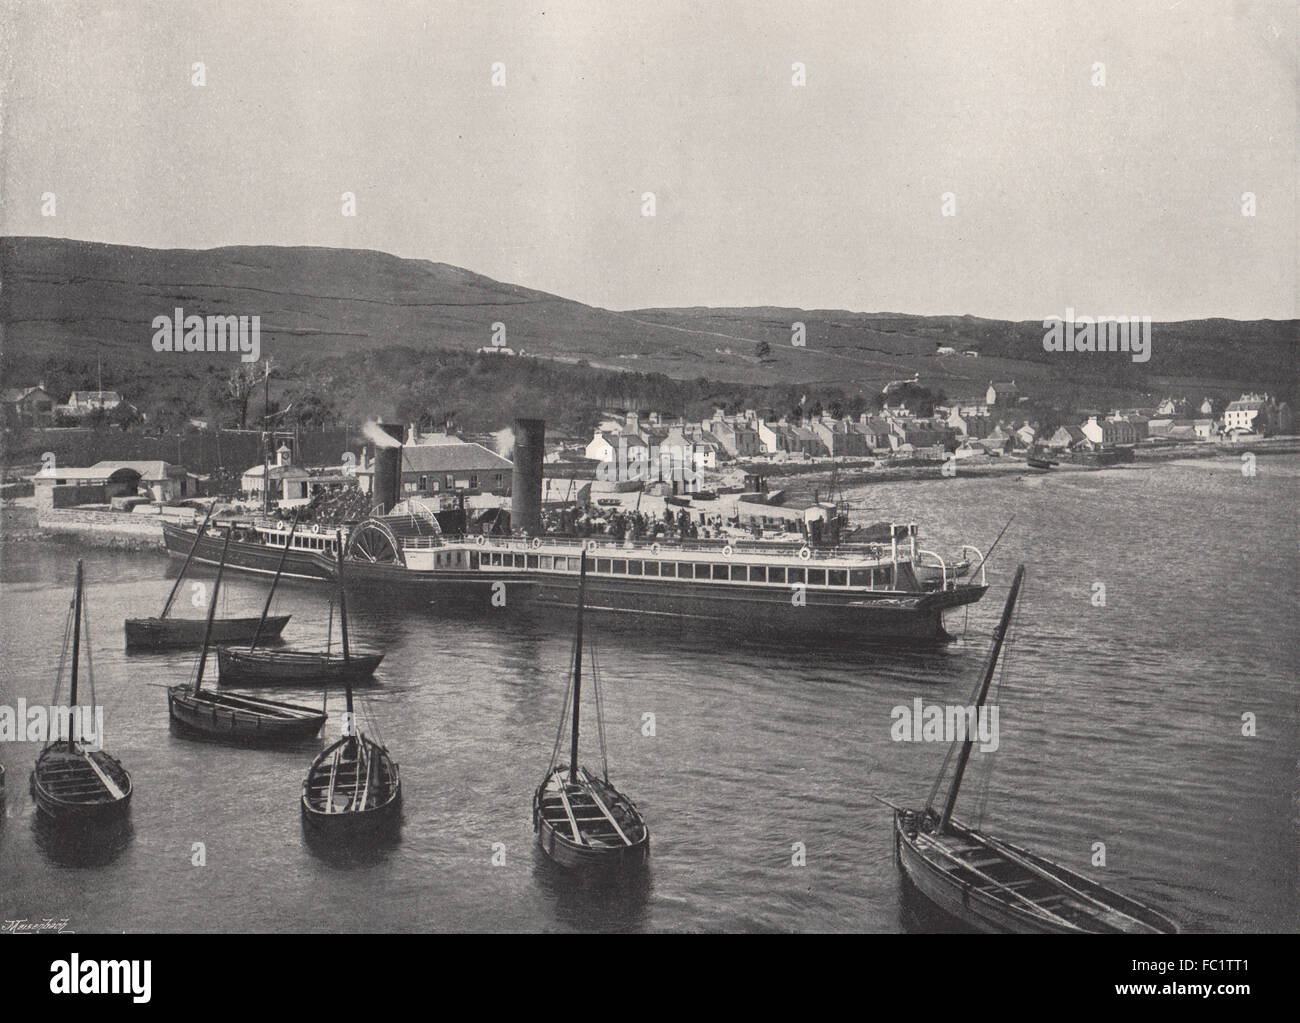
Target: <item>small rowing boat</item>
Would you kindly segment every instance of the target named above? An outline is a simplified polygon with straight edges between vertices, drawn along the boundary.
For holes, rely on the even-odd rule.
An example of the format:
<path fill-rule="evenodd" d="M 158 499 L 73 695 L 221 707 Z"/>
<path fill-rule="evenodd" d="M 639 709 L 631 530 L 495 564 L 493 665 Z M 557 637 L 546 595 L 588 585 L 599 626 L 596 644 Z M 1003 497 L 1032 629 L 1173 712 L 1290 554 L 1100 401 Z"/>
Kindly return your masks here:
<path fill-rule="evenodd" d="M 69 651 L 69 631 L 71 651 L 68 728 L 66 734 L 52 735 L 36 761 L 30 780 L 30 790 L 39 812 L 59 827 L 98 827 L 119 822 L 127 816 L 133 789 L 131 776 L 119 761 L 101 749 L 92 749 L 86 743 L 87 735 L 75 735 L 79 692 L 79 668 L 82 626 L 84 621 L 89 649 L 89 621 L 83 597 L 83 564 L 78 559 L 73 602 L 69 612 L 55 694 L 56 705 L 63 661 Z M 91 706 L 95 706 L 92 661 L 87 650 L 88 679 L 91 689 Z M 97 735 L 94 744 L 102 743 L 102 735 Z"/>
<path fill-rule="evenodd" d="M 598 691 L 595 699 L 602 754 L 602 775 L 598 778 L 578 763 L 582 686 L 584 592 L 587 560 L 585 551 L 580 555 L 577 626 L 574 646 L 572 679 L 548 771 L 533 798 L 533 821 L 538 844 L 546 855 L 563 867 L 576 870 L 634 867 L 645 863 L 649 853 L 649 832 L 636 806 L 610 783 L 604 752 L 604 732 Z M 571 739 L 567 764 L 557 763 L 566 721 L 570 694 L 572 698 L 571 715 Z M 598 683 L 593 669 L 593 691 Z"/>

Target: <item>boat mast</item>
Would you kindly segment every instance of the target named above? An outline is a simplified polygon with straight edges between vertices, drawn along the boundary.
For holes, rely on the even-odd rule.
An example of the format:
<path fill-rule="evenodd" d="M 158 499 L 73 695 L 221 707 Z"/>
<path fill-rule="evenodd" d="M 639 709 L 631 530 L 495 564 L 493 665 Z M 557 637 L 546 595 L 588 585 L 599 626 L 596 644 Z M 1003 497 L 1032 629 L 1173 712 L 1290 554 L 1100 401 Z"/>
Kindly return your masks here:
<path fill-rule="evenodd" d="M 348 662 L 349 656 L 347 633 L 347 621 L 343 575 L 344 567 L 342 531 L 336 531 L 336 540 L 338 571 L 340 611 L 344 662 Z M 356 735 L 352 686 L 349 672 L 345 670 L 343 674 L 346 700 L 345 735 Z"/>
<path fill-rule="evenodd" d="M 341 636 L 344 661 L 350 660 L 349 646 L 347 626 L 347 616 L 344 577 L 344 567 L 343 544 L 341 531 L 336 531 L 336 538 L 338 569 L 339 601 L 341 624 Z M 351 710 L 350 701 L 348 710 Z"/>
<path fill-rule="evenodd" d="M 217 602 L 218 594 L 228 550 L 234 530 L 232 526 L 227 533 L 214 585 L 207 618 L 201 654 L 193 690 L 194 696 L 199 694 L 203 678 Z"/>
<path fill-rule="evenodd" d="M 266 601 L 262 614 L 249 647 L 250 652 L 254 650 L 270 609 L 273 597 L 298 523 L 299 515 L 299 510 L 295 509 L 293 521 L 282 552 Z"/>
<path fill-rule="evenodd" d="M 195 537 L 178 576 L 160 614 L 160 618 L 166 618 L 172 603 L 188 568 L 209 520 L 216 505 L 216 500 L 209 507 L 208 511 L 196 532 Z"/>
<path fill-rule="evenodd" d="M 77 703 L 79 647 L 82 606 L 82 590 L 83 568 L 82 560 L 78 559 L 76 567 L 74 602 L 73 645 L 70 682 L 69 708 L 75 707 Z M 71 733 L 68 740 L 71 742 Z"/>
<path fill-rule="evenodd" d="M 580 573 L 578 593 L 574 667 L 574 694 L 572 714 L 572 729 L 569 778 L 570 783 L 576 783 L 578 771 L 578 754 L 581 687 L 581 669 L 583 653 L 583 622 L 586 566 L 587 562 L 585 547 L 580 555 Z"/>
<path fill-rule="evenodd" d="M 1024 575 L 1024 565 L 1017 569 L 1000 621 L 995 631 L 988 663 L 978 689 L 974 703 L 976 717 L 986 700 Z M 974 739 L 969 730 L 962 745 L 952 783 L 947 796 L 938 829 L 940 833 L 947 831 L 959 790 L 974 744 Z M 927 815 L 932 814 L 933 806 L 927 806 Z"/>

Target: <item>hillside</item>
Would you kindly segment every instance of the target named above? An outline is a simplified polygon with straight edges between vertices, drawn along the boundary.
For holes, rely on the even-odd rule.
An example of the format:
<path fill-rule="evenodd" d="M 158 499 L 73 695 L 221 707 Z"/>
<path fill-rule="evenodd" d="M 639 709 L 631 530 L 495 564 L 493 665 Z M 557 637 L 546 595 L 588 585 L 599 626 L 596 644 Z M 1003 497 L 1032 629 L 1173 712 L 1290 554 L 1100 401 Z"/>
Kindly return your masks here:
<path fill-rule="evenodd" d="M 230 363 L 232 356 L 160 355 L 151 350 L 152 318 L 181 306 L 187 313 L 262 316 L 262 351 L 282 366 L 308 368 L 318 360 L 392 348 L 467 354 L 490 342 L 493 322 L 504 322 L 509 347 L 571 364 L 583 359 L 595 368 L 754 385 L 827 385 L 862 394 L 877 391 L 886 381 L 919 374 L 921 382 L 956 397 L 981 392 L 989 379 L 1009 379 L 1034 392 L 1225 393 L 1258 386 L 1295 396 L 1297 321 L 1194 321 L 1153 325 L 1153 358 L 1143 365 L 1116 354 L 1048 353 L 1042 349 L 1042 324 L 963 317 L 777 308 L 604 310 L 520 286 L 502 283 L 457 267 L 365 250 L 255 246 L 194 250 L 159 250 L 39 237 L 0 238 L 0 367 L 7 387 L 51 360 L 102 359 L 107 373 L 188 373 L 200 361 Z M 979 349 L 979 359 L 935 355 L 939 344 Z M 791 347 L 791 323 L 806 324 L 807 347 Z M 766 341 L 771 352 L 760 360 L 757 345 Z"/>

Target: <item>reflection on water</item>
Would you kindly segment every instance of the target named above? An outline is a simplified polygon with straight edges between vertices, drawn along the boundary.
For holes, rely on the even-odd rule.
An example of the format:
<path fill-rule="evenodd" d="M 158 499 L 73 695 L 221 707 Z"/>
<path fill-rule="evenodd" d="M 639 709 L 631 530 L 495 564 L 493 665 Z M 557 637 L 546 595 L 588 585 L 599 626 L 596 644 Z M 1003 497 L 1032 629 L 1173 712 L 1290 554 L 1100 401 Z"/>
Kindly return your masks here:
<path fill-rule="evenodd" d="M 96 868 L 111 864 L 120 856 L 132 839 L 133 828 L 129 817 L 99 826 L 81 826 L 56 823 L 43 813 L 33 812 L 32 817 L 32 830 L 36 845 L 53 863 L 67 867 Z"/>
<path fill-rule="evenodd" d="M 27 777 L 36 747 L 0 741 L 0 759 L 10 774 L 8 820 L 0 828 L 0 897 L 5 917 L 67 916 L 76 930 L 253 931 L 601 930 L 900 931 L 914 918 L 893 859 L 892 815 L 869 798 L 875 793 L 911 806 L 924 800 L 945 752 L 943 744 L 890 740 L 891 709 L 914 701 L 966 703 L 1015 564 L 1027 563 L 1027 581 L 999 695 L 1001 749 L 974 757 L 958 810 L 970 819 L 985 801 L 984 828 L 1170 912 L 1189 930 L 1293 930 L 1297 912 L 1292 798 L 1300 659 L 1294 611 L 1300 599 L 1300 460 L 1260 459 L 1257 478 L 1178 465 L 1043 477 L 1032 482 L 965 480 L 865 487 L 849 495 L 861 520 L 916 515 L 927 547 L 990 543 L 1012 512 L 1016 517 L 990 567 L 991 595 L 970 610 L 965 640 L 927 651 L 852 650 L 770 635 L 727 636 L 593 616 L 589 632 L 599 665 L 612 778 L 634 798 L 654 836 L 649 871 L 608 886 L 569 877 L 535 848 L 530 800 L 546 769 L 564 696 L 572 646 L 572 616 L 438 605 L 406 595 L 349 601 L 354 642 L 386 652 L 372 685 L 357 697 L 363 728 L 388 747 L 402 770 L 404 813 L 399 839 L 359 857 L 320 856 L 303 836 L 299 799 L 310 760 L 340 730 L 343 694 L 295 687 L 253 690 L 272 699 L 327 707 L 322 738 L 295 749 L 241 749 L 172 735 L 162 689 L 192 676 L 194 651 L 125 655 L 121 619 L 157 613 L 169 587 L 167 558 L 45 544 L 0 546 L 0 706 L 50 699 L 75 556 L 85 557 L 98 698 L 105 708 L 106 742 L 135 778 L 130 839 L 105 863 L 68 872 L 49 855 L 12 780 Z M 282 639 L 296 649 L 338 648 L 338 629 L 327 626 L 328 586 L 289 581 L 276 596 L 276 611 L 293 615 Z M 218 613 L 259 614 L 267 580 L 228 574 Z M 1090 867 L 1093 842 L 1106 843 L 1106 867 Z M 584 757 L 597 755 L 594 724 L 583 731 Z M 1255 715 L 1257 734 L 1242 736 L 1242 713 Z M 1106 605 L 1093 604 L 1094 583 L 1105 583 Z M 191 862 L 196 843 L 206 848 L 206 867 Z M 960 635 L 964 616 L 955 612 L 946 625 Z M 947 929 L 921 913 L 918 928 Z"/>

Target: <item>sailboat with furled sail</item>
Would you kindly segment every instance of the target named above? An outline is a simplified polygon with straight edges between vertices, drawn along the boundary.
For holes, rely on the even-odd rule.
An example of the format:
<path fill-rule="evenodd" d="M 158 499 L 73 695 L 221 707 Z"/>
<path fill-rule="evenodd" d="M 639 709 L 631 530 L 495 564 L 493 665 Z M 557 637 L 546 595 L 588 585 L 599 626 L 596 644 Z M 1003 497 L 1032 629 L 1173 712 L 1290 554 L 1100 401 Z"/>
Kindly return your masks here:
<path fill-rule="evenodd" d="M 400 821 L 402 791 L 398 766 L 385 746 L 362 732 L 356 722 L 351 678 L 345 674 L 343 678 L 346 700 L 346 710 L 342 735 L 315 758 L 303 783 L 300 803 L 304 825 L 316 836 L 343 842 L 370 840 L 390 833 Z M 348 650 L 346 600 L 342 536 L 336 546 L 338 562 L 338 598 L 340 605 L 344 650 Z"/>
<path fill-rule="evenodd" d="M 288 622 L 290 616 L 256 617 L 247 616 L 216 619 L 210 614 L 205 624 L 202 620 L 168 617 L 176 596 L 216 506 L 214 501 L 196 531 L 185 560 L 159 616 L 148 618 L 127 618 L 124 623 L 127 650 L 193 647 L 209 637 L 218 642 L 240 642 L 259 635 L 267 639 L 278 636 Z M 232 527 L 227 526 L 227 540 L 231 537 Z"/>
<path fill-rule="evenodd" d="M 1179 925 L 1158 911 L 1109 889 L 1049 859 L 965 825 L 954 817 L 954 808 L 975 740 L 969 732 L 951 747 L 923 810 L 905 809 L 876 796 L 895 811 L 895 855 L 900 871 L 921 895 L 951 917 L 978 931 L 1004 933 L 1177 933 Z M 1019 567 L 995 632 L 989 658 L 972 700 L 976 716 L 985 706 L 1024 577 L 1024 566 Z M 954 754 L 957 760 L 950 784 L 941 803 L 936 799 Z"/>
<path fill-rule="evenodd" d="M 223 646 L 216 649 L 222 683 L 266 685 L 285 684 L 309 684 L 327 687 L 331 684 L 341 684 L 345 677 L 354 682 L 370 678 L 383 658 L 383 654 L 352 652 L 346 640 L 347 628 L 343 629 L 344 643 L 341 655 L 326 651 L 257 648 L 261 632 L 260 626 L 247 649 Z M 279 580 L 298 525 L 298 517 L 295 512 L 262 613 L 261 624 L 266 623 Z"/>
<path fill-rule="evenodd" d="M 56 680 L 55 705 L 63 672 L 63 660 L 71 650 L 67 725 L 66 734 L 52 734 L 36 762 L 30 778 L 31 794 L 40 813 L 59 827 L 94 827 L 117 824 L 127 816 L 133 791 L 131 776 L 119 761 L 101 749 L 93 749 L 87 744 L 84 727 L 81 735 L 76 735 L 76 724 L 81 718 L 78 702 L 82 625 L 86 628 L 87 674 L 91 695 L 91 707 L 95 705 L 92 659 L 90 655 L 89 622 L 83 595 L 83 565 L 79 559 L 76 565 L 75 591 L 65 629 L 63 650 Z M 102 735 L 96 735 L 94 745 L 102 744 Z"/>
<path fill-rule="evenodd" d="M 230 541 L 228 532 L 213 587 L 202 645 L 193 683 L 168 687 L 169 716 L 181 731 L 203 737 L 238 743 L 266 745 L 309 740 L 319 732 L 326 719 L 325 712 L 313 708 L 270 700 L 228 691 L 219 692 L 203 688 L 204 675 L 213 631 L 212 626 Z"/>
<path fill-rule="evenodd" d="M 583 551 L 580 563 L 572 678 L 548 770 L 533 799 L 533 823 L 539 846 L 550 858 L 563 867 L 580 870 L 638 866 L 646 862 L 649 852 L 649 831 L 632 801 L 613 787 L 609 780 L 597 677 L 593 666 L 592 679 L 602 756 L 602 775 L 598 778 L 578 763 L 582 689 L 583 621 L 587 556 Z M 572 724 L 567 764 L 558 763 L 566 719 Z"/>

